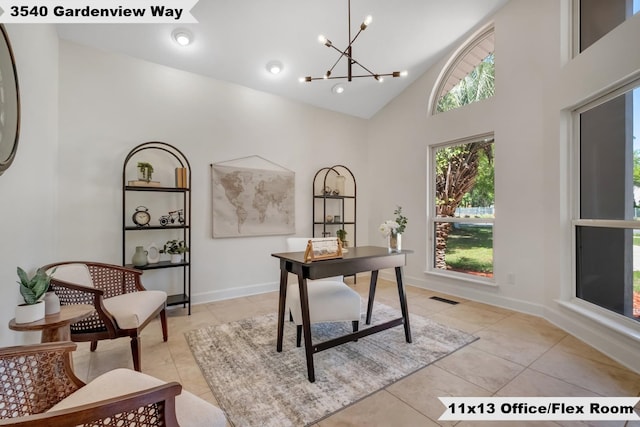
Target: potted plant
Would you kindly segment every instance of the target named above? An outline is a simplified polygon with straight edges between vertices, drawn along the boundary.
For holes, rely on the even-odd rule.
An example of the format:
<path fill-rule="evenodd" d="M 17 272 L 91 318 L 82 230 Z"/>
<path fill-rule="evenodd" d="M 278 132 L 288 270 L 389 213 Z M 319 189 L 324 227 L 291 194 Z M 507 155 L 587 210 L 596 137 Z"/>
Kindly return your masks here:
<path fill-rule="evenodd" d="M 152 173 L 154 172 L 153 166 L 150 163 L 146 162 L 138 162 L 137 167 L 139 171 L 139 179 L 142 181 L 150 182 L 152 177 Z"/>
<path fill-rule="evenodd" d="M 171 254 L 171 263 L 178 263 L 182 262 L 183 254 L 189 251 L 184 240 L 168 240 L 164 245 L 162 250 L 160 250 L 160 254 L 161 253 Z"/>
<path fill-rule="evenodd" d="M 340 229 L 336 231 L 337 238 L 338 237 L 342 243 L 343 248 L 348 246 L 348 242 L 346 239 L 346 235 L 348 234 L 345 229 Z"/>
<path fill-rule="evenodd" d="M 26 272 L 21 268 L 17 266 L 17 274 L 20 280 L 16 282 L 20 285 L 20 292 L 24 299 L 24 303 L 16 306 L 15 319 L 15 323 L 30 323 L 44 318 L 45 314 L 45 304 L 42 298 L 48 289 L 51 278 L 44 270 L 38 269 L 33 277 L 29 278 Z"/>

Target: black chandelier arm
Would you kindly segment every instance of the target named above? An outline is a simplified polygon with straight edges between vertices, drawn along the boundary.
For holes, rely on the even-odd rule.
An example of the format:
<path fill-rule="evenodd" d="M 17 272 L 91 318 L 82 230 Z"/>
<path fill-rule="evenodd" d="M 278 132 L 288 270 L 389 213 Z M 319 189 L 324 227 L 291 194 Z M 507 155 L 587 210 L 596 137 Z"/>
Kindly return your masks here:
<path fill-rule="evenodd" d="M 393 73 L 376 74 L 354 75 L 351 76 L 351 78 L 369 78 L 374 77 L 372 78 L 379 77 L 399 77 L 400 72 L 391 72 Z M 316 80 L 327 80 L 344 79 L 348 79 L 350 76 L 334 76 L 332 77 L 308 77 L 304 80 L 308 82 Z"/>
<path fill-rule="evenodd" d="M 366 67 L 360 63 L 356 60 L 349 56 L 348 58 L 352 61 L 352 63 L 356 64 L 366 71 L 372 76 L 374 77 L 378 76 L 382 76 L 382 74 L 378 74 L 374 73 Z"/>
<path fill-rule="evenodd" d="M 336 47 L 332 43 L 327 45 L 327 46 L 332 48 L 336 50 L 336 51 L 340 53 L 340 55 L 329 71 L 333 71 L 333 70 L 340 60 L 341 59 L 346 55 L 348 58 L 352 59 L 348 53 L 349 49 L 363 30 L 361 28 L 356 35 L 345 49 L 346 50 L 341 50 Z"/>
<path fill-rule="evenodd" d="M 376 77 L 376 73 L 374 73 L 366 67 L 352 57 L 348 52 L 351 45 L 351 43 L 343 52 L 332 44 L 328 46 L 334 49 L 340 53 L 340 55 L 328 72 L 328 76 L 330 74 L 341 59 L 346 56 L 349 61 L 353 64 L 356 64 L 366 71 L 372 76 Z"/>
<path fill-rule="evenodd" d="M 332 44 L 330 47 L 334 48 L 336 51 L 340 52 L 340 55 L 333 65 L 329 70 L 329 74 L 332 72 L 335 67 L 344 56 L 347 55 L 348 58 L 347 49 L 348 51 L 349 47 L 344 51 L 341 51 L 338 49 Z"/>
<path fill-rule="evenodd" d="M 358 37 L 362 32 L 364 30 L 360 29 L 358 32 L 350 42 L 348 47 L 347 48 L 347 49 L 355 42 Z"/>

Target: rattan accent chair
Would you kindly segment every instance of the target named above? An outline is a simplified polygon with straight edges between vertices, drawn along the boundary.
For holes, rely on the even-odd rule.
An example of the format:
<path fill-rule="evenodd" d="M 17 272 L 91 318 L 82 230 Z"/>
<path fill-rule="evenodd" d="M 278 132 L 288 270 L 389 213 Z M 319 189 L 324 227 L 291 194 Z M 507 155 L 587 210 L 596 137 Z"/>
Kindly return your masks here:
<path fill-rule="evenodd" d="M 221 427 L 226 425 L 226 418 L 220 409 L 182 389 L 178 382 L 167 383 L 145 374 L 125 369 L 117 369 L 103 374 L 87 384 L 76 377 L 71 368 L 71 353 L 77 345 L 68 341 L 32 345 L 0 348 L 0 425 L 32 427 L 105 426 L 149 427 L 156 426 L 200 426 L 205 425 Z"/>
<path fill-rule="evenodd" d="M 111 264 L 81 261 L 69 261 L 49 264 L 42 268 L 53 275 L 49 286 L 59 297 L 61 305 L 86 304 L 93 305 L 96 311 L 90 316 L 76 323 L 70 325 L 71 340 L 77 342 L 91 342 L 90 351 L 96 351 L 98 341 L 123 337 L 130 337 L 134 369 L 141 372 L 141 354 L 140 333 L 150 321 L 159 315 L 161 322 L 163 339 L 166 343 L 168 336 L 166 314 L 166 293 L 162 291 L 146 290 L 141 282 L 142 271 Z"/>

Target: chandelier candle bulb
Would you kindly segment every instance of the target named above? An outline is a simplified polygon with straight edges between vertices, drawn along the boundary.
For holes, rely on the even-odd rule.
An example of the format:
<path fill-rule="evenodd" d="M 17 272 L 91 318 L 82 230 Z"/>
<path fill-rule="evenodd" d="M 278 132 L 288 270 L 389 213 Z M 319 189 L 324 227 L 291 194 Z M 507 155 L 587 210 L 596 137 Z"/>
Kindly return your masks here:
<path fill-rule="evenodd" d="M 370 15 L 368 15 L 363 22 L 360 27 L 362 31 L 366 29 L 368 25 L 370 25 L 372 21 L 372 16 Z"/>

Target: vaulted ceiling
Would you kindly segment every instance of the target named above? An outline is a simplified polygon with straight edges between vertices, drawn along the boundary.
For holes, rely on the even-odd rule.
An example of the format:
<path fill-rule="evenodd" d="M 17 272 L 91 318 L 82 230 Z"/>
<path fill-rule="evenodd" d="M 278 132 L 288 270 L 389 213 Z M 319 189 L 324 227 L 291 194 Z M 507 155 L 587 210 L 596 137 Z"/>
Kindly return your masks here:
<path fill-rule="evenodd" d="M 198 24 L 58 24 L 58 33 L 61 38 L 108 51 L 116 52 L 282 96 L 319 107 L 363 118 L 370 118 L 444 55 L 450 52 L 465 34 L 488 20 L 507 0 L 351 0 L 351 29 L 353 38 L 367 14 L 374 20 L 359 36 L 353 45 L 352 57 L 376 75 L 405 70 L 409 75 L 399 78 L 386 77 L 382 83 L 372 78 L 355 78 L 351 82 L 336 79 L 300 82 L 298 78 L 307 76 L 320 77 L 338 60 L 340 53 L 317 42 L 318 34 L 324 34 L 340 51 L 348 46 L 348 0 L 311 1 L 307 0 L 200 0 L 191 11 Z M 180 46 L 171 38 L 171 32 L 183 27 L 193 34 L 193 42 L 185 47 Z M 283 71 L 274 76 L 267 69 L 267 63 L 274 60 L 283 63 Z M 347 75 L 347 61 L 342 57 L 331 76 Z M 343 82 L 346 90 L 340 94 L 333 93 L 332 86 Z M 366 74 L 364 70 L 354 65 L 353 74 Z"/>

